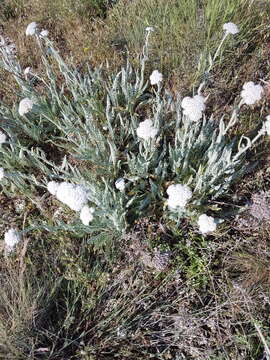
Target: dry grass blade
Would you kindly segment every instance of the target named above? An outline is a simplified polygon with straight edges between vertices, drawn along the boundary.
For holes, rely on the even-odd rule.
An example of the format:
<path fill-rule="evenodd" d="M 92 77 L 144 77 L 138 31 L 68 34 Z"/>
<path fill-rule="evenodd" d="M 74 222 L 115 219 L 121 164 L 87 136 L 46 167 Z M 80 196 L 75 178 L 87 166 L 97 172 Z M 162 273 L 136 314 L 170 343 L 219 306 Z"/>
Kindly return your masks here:
<path fill-rule="evenodd" d="M 267 343 L 265 338 L 262 333 L 260 327 L 256 324 L 254 324 L 255 327 L 262 342 L 264 346 L 266 356 L 266 360 L 270 360 L 270 350 Z"/>

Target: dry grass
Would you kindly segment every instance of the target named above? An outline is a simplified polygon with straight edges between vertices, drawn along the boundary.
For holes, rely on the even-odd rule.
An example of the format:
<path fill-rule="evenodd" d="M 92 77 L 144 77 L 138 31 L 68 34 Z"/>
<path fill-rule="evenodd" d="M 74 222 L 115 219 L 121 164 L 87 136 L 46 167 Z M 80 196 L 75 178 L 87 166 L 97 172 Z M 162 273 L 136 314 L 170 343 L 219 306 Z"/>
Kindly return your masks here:
<path fill-rule="evenodd" d="M 270 300 L 269 275 L 269 242 L 258 237 L 248 238 L 239 232 L 224 233 L 208 242 L 184 228 L 176 238 L 167 233 L 165 227 L 143 221 L 136 225 L 135 232 L 118 242 L 110 249 L 95 249 L 85 241 L 68 237 L 66 233 L 56 235 L 36 231 L 29 240 L 27 253 L 22 245 L 17 256 L 2 260 L 0 300 L 1 298 L 0 318 L 2 322 L 2 342 L 0 356 L 8 359 L 5 354 L 14 354 L 10 359 L 76 359 L 107 360 L 115 356 L 123 360 L 152 359 L 215 359 L 260 360 L 264 349 L 253 324 L 259 324 L 262 333 L 266 333 L 268 306 Z M 156 254 L 165 254 L 171 254 L 166 257 L 166 266 L 156 266 Z M 257 246 L 251 254 L 251 246 L 255 240 Z M 198 261 L 204 258 L 203 266 L 198 267 Z"/>

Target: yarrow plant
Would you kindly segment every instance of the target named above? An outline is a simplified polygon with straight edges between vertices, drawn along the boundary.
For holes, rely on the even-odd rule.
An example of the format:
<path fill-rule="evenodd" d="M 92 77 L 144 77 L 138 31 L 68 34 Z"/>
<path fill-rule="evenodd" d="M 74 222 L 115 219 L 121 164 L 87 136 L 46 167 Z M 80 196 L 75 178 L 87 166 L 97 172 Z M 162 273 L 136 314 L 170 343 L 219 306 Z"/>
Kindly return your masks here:
<path fill-rule="evenodd" d="M 67 223 L 56 220 L 55 229 L 63 228 L 82 234 L 91 234 L 92 241 L 105 233 L 123 233 L 138 217 L 155 216 L 156 211 L 169 221 L 178 223 L 185 217 L 204 235 L 216 230 L 217 224 L 221 222 L 222 210 L 215 205 L 215 200 L 221 196 L 226 197 L 232 184 L 244 175 L 246 167 L 245 153 L 250 147 L 255 145 L 262 136 L 270 133 L 269 116 L 253 139 L 243 136 L 239 140 L 229 138 L 228 131 L 241 119 L 240 114 L 241 107 L 256 104 L 263 95 L 262 86 L 251 81 L 244 84 L 236 106 L 228 120 L 224 117 L 218 121 L 213 115 L 207 118 L 205 112 L 207 105 L 207 85 L 205 81 L 199 85 L 197 93 L 183 98 L 179 95 L 175 98 L 167 91 L 162 89 L 163 76 L 157 69 L 152 72 L 149 79 L 145 79 L 145 64 L 148 58 L 149 38 L 154 29 L 147 27 L 145 37 L 145 42 L 140 60 L 140 69 L 134 70 L 129 63 L 117 73 L 104 78 L 101 68 L 80 71 L 71 65 L 67 65 L 55 49 L 46 30 L 39 31 L 37 23 L 30 23 L 26 30 L 26 34 L 34 37 L 38 43 L 47 78 L 40 76 L 28 68 L 24 70 L 16 58 L 10 58 L 4 47 L 0 47 L 2 58 L 2 67 L 12 73 L 21 90 L 19 104 L 13 110 L 3 104 L 0 110 L 3 119 L 2 127 L 9 141 L 2 136 L 1 156 L 2 160 L 2 177 L 8 170 L 8 175 L 2 182 L 3 190 L 7 193 L 16 189 L 31 198 L 34 192 L 41 189 L 60 206 L 67 207 L 73 220 Z M 216 52 L 211 59 L 207 72 L 211 69 L 220 52 L 221 47 L 227 37 L 238 33 L 238 27 L 232 23 L 226 23 L 223 28 L 225 32 Z M 53 61 L 57 64 L 62 76 L 63 84 L 58 84 Z M 43 84 L 42 95 L 35 86 L 35 77 Z M 157 85 L 158 89 L 151 89 L 151 93 L 147 90 L 150 85 Z"/>

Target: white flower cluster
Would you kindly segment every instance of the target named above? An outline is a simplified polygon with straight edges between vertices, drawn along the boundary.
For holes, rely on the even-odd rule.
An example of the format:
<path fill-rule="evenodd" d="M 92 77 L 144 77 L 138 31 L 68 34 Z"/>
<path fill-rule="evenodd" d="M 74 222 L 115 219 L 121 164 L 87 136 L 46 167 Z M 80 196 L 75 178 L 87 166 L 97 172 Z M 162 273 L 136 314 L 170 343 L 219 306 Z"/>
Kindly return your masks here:
<path fill-rule="evenodd" d="M 236 24 L 232 23 L 233 22 L 228 22 L 223 25 L 223 31 L 224 29 L 226 33 L 229 34 L 235 35 L 235 34 L 239 33 L 239 29 Z"/>
<path fill-rule="evenodd" d="M 183 109 L 184 109 L 183 114 L 187 116 L 191 121 L 196 122 L 200 120 L 202 116 L 202 114 L 205 109 L 205 99 L 203 96 L 199 95 L 195 95 L 194 97 L 185 97 L 182 101 L 181 105 Z"/>
<path fill-rule="evenodd" d="M 73 210 L 79 212 L 80 210 L 80 219 L 84 225 L 88 225 L 93 219 L 94 208 L 92 208 L 87 205 L 88 199 L 87 193 L 88 193 L 87 189 L 83 186 L 65 182 L 58 183 L 54 181 L 50 181 L 47 185 L 47 190 L 53 195 L 55 195 L 58 200 L 67 205 Z"/>
<path fill-rule="evenodd" d="M 249 105 L 253 105 L 254 104 L 262 98 L 263 92 L 263 87 L 260 85 L 259 84 L 255 85 L 254 82 L 250 81 L 248 82 L 247 82 L 243 85 L 243 89 L 241 92 L 241 96 L 245 104 Z"/>
<path fill-rule="evenodd" d="M 169 196 L 168 200 L 168 204 L 169 208 L 173 209 L 177 209 L 179 207 L 185 207 L 188 201 L 192 196 L 192 192 L 190 188 L 186 185 L 178 184 L 174 184 L 176 185 L 170 185 L 167 189 L 167 193 Z"/>
<path fill-rule="evenodd" d="M 17 244 L 20 242 L 21 238 L 19 232 L 13 228 L 12 228 L 5 232 L 4 238 L 5 248 L 5 249 L 7 253 L 12 252 Z"/>
<path fill-rule="evenodd" d="M 32 100 L 28 98 L 25 98 L 21 100 L 19 104 L 18 113 L 19 111 L 20 116 L 22 116 L 26 114 L 32 110 L 34 104 Z"/>
<path fill-rule="evenodd" d="M 38 24 L 35 22 L 31 22 L 27 27 L 25 32 L 26 36 L 30 36 L 37 35 L 41 38 L 43 38 L 47 37 L 49 33 L 48 30 L 42 29 L 41 33 L 38 28 Z"/>
<path fill-rule="evenodd" d="M 204 234 L 215 231 L 217 226 L 213 217 L 209 216 L 205 215 L 207 214 L 203 214 L 199 216 L 198 221 L 199 228 L 202 234 Z"/>
<path fill-rule="evenodd" d="M 151 85 L 155 85 L 159 83 L 160 81 L 161 83 L 163 79 L 163 75 L 157 70 L 154 70 L 150 76 L 150 81 Z"/>
<path fill-rule="evenodd" d="M 145 140 L 149 140 L 150 138 L 154 138 L 157 134 L 158 133 L 158 129 L 153 126 L 153 123 L 151 119 L 146 119 L 146 120 L 140 123 L 139 126 L 136 131 L 138 136 L 139 137 Z"/>
<path fill-rule="evenodd" d="M 71 184 L 73 183 L 64 182 L 58 183 L 54 181 L 52 181 L 48 183 L 47 188 L 49 192 L 53 195 L 55 195 L 58 200 L 69 206 L 72 210 L 76 211 L 80 211 L 87 202 L 88 201 L 87 196 L 87 191 L 85 187 L 81 185 Z"/>

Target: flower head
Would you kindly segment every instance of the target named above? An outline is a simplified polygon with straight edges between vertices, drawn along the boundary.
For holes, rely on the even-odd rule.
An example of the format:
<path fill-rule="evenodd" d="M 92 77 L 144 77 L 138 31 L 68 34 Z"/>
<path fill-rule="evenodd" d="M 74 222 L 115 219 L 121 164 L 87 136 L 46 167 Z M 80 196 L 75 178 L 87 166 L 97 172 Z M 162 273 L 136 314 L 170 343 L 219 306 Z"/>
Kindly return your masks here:
<path fill-rule="evenodd" d="M 87 205 L 85 205 L 81 210 L 80 214 L 80 218 L 83 224 L 87 226 L 89 225 L 89 221 L 90 223 L 93 219 L 94 208 L 90 207 Z"/>
<path fill-rule="evenodd" d="M 35 34 L 37 30 L 37 23 L 35 22 L 33 22 L 29 24 L 26 29 L 26 32 L 25 32 L 27 36 L 31 36 Z"/>
<path fill-rule="evenodd" d="M 151 85 L 155 85 L 162 81 L 163 80 L 163 76 L 158 70 L 154 70 L 150 76 L 150 81 Z"/>
<path fill-rule="evenodd" d="M 5 132 L 4 134 L 1 130 L 0 132 L 0 145 L 6 142 L 6 137 L 7 139 Z"/>
<path fill-rule="evenodd" d="M 20 116 L 22 116 L 26 114 L 31 111 L 34 104 L 32 100 L 28 98 L 25 98 L 20 101 L 19 106 L 18 113 L 19 111 Z"/>
<path fill-rule="evenodd" d="M 231 22 L 230 22 L 223 24 L 223 30 L 227 31 L 226 32 L 226 33 L 234 35 L 238 33 L 239 33 L 239 29 L 237 25 Z"/>
<path fill-rule="evenodd" d="M 245 104 L 250 105 L 254 104 L 255 103 L 261 99 L 263 94 L 263 87 L 260 85 L 259 84 L 255 85 L 254 82 L 250 81 L 251 82 L 247 82 L 243 85 L 243 89 L 241 92 L 241 96 Z"/>
<path fill-rule="evenodd" d="M 116 189 L 117 189 L 122 192 L 125 190 L 125 179 L 123 178 L 119 178 L 115 181 L 115 185 Z"/>
<path fill-rule="evenodd" d="M 5 232 L 4 239 L 6 250 L 8 252 L 10 252 L 14 250 L 14 248 L 21 239 L 19 232 L 13 228 L 12 228 Z"/>
<path fill-rule="evenodd" d="M 181 105 L 184 110 L 183 113 L 185 115 L 192 121 L 196 122 L 200 120 L 202 116 L 202 114 L 205 109 L 205 99 L 203 96 L 199 95 L 195 95 L 194 97 L 185 97 L 182 101 Z"/>
<path fill-rule="evenodd" d="M 60 184 L 54 181 L 50 181 L 47 185 L 47 189 L 52 195 L 56 195 L 58 189 Z"/>
<path fill-rule="evenodd" d="M 4 178 L 5 174 L 5 172 L 3 168 L 1 166 L 0 168 L 0 180 L 2 180 Z"/>
<path fill-rule="evenodd" d="M 169 208 L 173 209 L 177 209 L 179 207 L 185 207 L 188 201 L 192 196 L 192 192 L 190 188 L 186 185 L 178 184 L 174 184 L 176 185 L 170 185 L 167 190 L 167 194 L 169 195 L 168 202 L 168 204 Z"/>
<path fill-rule="evenodd" d="M 140 123 L 138 128 L 137 129 L 137 133 L 138 137 L 145 139 L 143 140 L 149 140 L 147 139 L 153 138 L 157 135 L 158 131 L 158 129 L 153 126 L 153 123 L 151 119 L 146 119 L 146 120 Z"/>
<path fill-rule="evenodd" d="M 72 210 L 79 211 L 80 211 L 87 202 L 88 200 L 87 194 L 87 190 L 81 185 L 77 185 L 66 182 L 63 182 L 59 184 L 59 185 L 56 192 L 56 198 L 60 201 L 69 206 Z"/>
<path fill-rule="evenodd" d="M 149 26 L 145 28 L 145 31 L 150 32 L 154 32 L 155 31 L 154 27 L 150 26 Z"/>
<path fill-rule="evenodd" d="M 206 234 L 204 233 L 212 232 L 216 230 L 216 226 L 217 226 L 213 217 L 209 216 L 205 215 L 207 214 L 203 214 L 199 216 L 198 221 L 199 228 L 201 232 L 201 233 Z"/>

